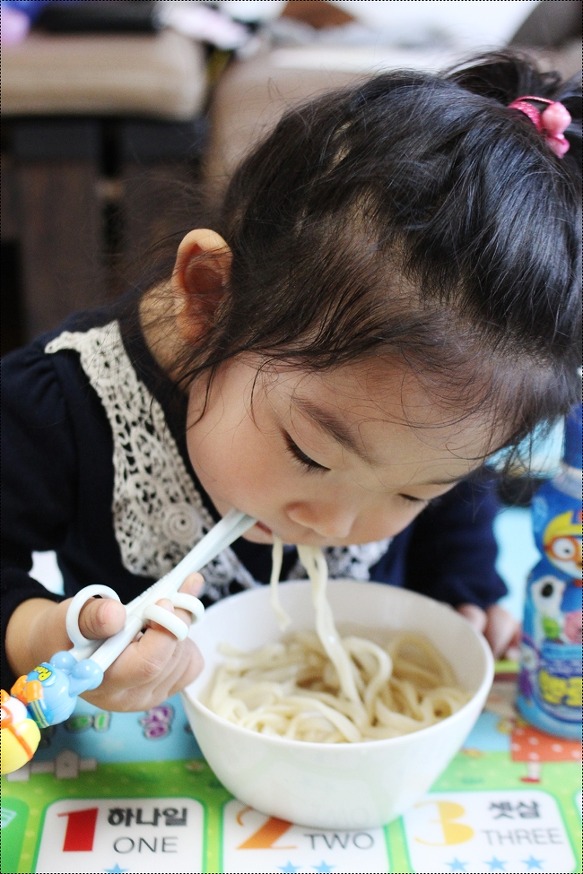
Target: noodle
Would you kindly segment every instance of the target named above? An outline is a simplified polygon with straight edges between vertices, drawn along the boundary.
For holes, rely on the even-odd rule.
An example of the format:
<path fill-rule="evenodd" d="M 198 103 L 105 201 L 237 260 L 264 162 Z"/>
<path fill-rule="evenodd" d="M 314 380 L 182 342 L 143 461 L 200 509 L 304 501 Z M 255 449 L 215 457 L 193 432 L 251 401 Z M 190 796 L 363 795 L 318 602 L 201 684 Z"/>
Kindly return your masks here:
<path fill-rule="evenodd" d="M 356 742 L 399 736 L 433 724 L 456 712 L 469 698 L 458 686 L 450 665 L 425 636 L 409 632 L 398 633 L 383 646 L 358 636 L 339 637 L 326 596 L 327 570 L 325 558 L 319 549 L 299 545 L 299 555 L 311 581 L 316 630 L 292 633 L 282 641 L 248 652 L 241 652 L 224 644 L 220 650 L 227 658 L 216 671 L 207 699 L 209 708 L 225 719 L 257 732 L 305 741 L 332 743 Z M 273 551 L 273 567 L 270 581 L 272 604 L 282 630 L 292 622 L 279 601 L 278 585 L 284 546 L 276 539 Z"/>

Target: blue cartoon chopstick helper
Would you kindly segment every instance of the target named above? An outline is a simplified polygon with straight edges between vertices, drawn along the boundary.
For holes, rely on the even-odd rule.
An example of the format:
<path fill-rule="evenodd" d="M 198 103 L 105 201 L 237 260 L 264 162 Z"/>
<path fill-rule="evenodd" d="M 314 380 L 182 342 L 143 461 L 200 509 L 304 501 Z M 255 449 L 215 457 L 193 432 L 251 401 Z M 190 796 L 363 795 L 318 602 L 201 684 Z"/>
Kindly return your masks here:
<path fill-rule="evenodd" d="M 103 678 L 103 669 L 92 659 L 77 661 L 70 651 L 62 651 L 55 654 L 50 662 L 43 662 L 26 675 L 19 678 L 12 688 L 11 694 L 25 704 L 28 712 L 40 728 L 65 721 L 73 712 L 79 695 L 98 686 Z"/>

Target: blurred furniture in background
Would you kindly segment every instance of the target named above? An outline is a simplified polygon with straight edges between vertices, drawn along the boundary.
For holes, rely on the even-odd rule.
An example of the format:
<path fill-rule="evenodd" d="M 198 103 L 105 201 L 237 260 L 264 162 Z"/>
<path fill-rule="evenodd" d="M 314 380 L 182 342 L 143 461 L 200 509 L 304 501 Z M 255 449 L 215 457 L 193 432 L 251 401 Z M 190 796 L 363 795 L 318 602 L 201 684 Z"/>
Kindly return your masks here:
<path fill-rule="evenodd" d="M 209 86 L 204 45 L 170 30 L 149 34 L 109 34 L 57 35 L 33 31 L 23 42 L 2 47 L 2 243 L 13 266 L 11 277 L 18 289 L 4 289 L 3 295 L 19 293 L 23 336 L 14 340 L 25 340 L 58 324 L 70 311 L 99 303 L 117 290 L 111 265 L 124 269 L 132 258 L 132 244 L 144 248 L 170 231 L 166 217 L 171 211 L 179 181 L 192 184 L 204 142 L 204 113 Z"/>
<path fill-rule="evenodd" d="M 387 3 L 387 31 L 383 34 L 370 31 L 367 38 L 348 13 L 350 4 L 336 5 L 310 0 L 290 0 L 283 9 L 278 30 L 270 23 L 276 38 L 265 43 L 262 50 L 250 57 L 237 59 L 228 67 L 218 83 L 210 106 L 209 133 L 210 139 L 204 162 L 205 187 L 210 204 L 218 201 L 234 168 L 252 144 L 272 128 L 286 108 L 332 88 L 341 87 L 375 72 L 398 67 L 438 70 L 455 63 L 468 54 L 468 49 L 457 44 L 449 33 L 436 33 L 429 27 L 425 32 L 420 18 L 418 31 L 392 43 L 386 41 L 390 34 L 391 4 Z M 543 68 L 558 69 L 566 79 L 581 70 L 581 23 L 582 3 L 578 0 L 543 0 L 536 5 L 508 43 L 534 56 Z M 287 19 L 289 31 L 284 30 L 280 23 Z M 306 25 L 314 30 L 312 40 L 306 30 Z"/>
<path fill-rule="evenodd" d="M 511 39 L 510 44 L 533 52 L 545 66 L 557 69 L 567 78 L 581 70 L 583 6 L 582 0 L 543 0 L 538 3 Z"/>
<path fill-rule="evenodd" d="M 187 36 L 171 27 L 159 27 L 150 33 L 56 33 L 35 29 L 20 43 L 2 46 L 2 233 L 3 307 L 19 305 L 20 335 L 2 341 L 2 351 L 52 327 L 73 310 L 99 303 L 125 287 L 129 265 L 152 244 L 177 229 L 177 200 L 195 185 L 208 223 L 235 166 L 256 140 L 270 129 L 287 107 L 331 88 L 341 86 L 379 70 L 403 66 L 437 70 L 455 62 L 468 52 L 446 32 L 436 32 L 419 18 L 419 27 L 392 32 L 391 3 L 387 3 L 387 26 L 381 33 L 360 23 L 350 7 L 319 0 L 290 0 L 267 22 L 250 29 L 250 39 L 237 54 L 211 53 L 202 36 Z M 568 76 L 581 70 L 581 0 L 544 0 L 536 5 L 510 41 Z M 160 2 L 153 7 L 183 12 L 192 4 Z M 94 14 L 121 8 L 122 3 L 93 3 Z M 60 14 L 75 7 L 86 15 L 90 4 L 59 3 Z M 220 76 L 212 63 L 219 60 Z"/>

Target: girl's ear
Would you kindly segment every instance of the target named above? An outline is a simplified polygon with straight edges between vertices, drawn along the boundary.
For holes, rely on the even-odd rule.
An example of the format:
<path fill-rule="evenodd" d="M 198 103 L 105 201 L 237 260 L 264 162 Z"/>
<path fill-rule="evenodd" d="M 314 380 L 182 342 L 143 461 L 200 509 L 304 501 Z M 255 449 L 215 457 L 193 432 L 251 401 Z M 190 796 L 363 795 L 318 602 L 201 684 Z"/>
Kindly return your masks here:
<path fill-rule="evenodd" d="M 212 323 L 217 308 L 222 299 L 230 273 L 232 253 L 224 239 L 216 232 L 206 229 L 196 229 L 189 232 L 179 245 L 171 282 L 177 305 L 177 327 L 182 339 L 188 343 L 196 342 Z"/>

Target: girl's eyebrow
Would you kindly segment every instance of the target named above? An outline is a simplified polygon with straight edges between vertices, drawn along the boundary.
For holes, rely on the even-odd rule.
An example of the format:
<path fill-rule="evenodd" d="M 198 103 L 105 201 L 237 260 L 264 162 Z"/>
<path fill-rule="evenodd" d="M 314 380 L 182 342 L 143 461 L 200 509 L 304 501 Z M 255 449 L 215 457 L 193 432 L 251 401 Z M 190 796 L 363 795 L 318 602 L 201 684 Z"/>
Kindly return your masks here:
<path fill-rule="evenodd" d="M 342 446 L 369 464 L 374 462 L 371 456 L 355 437 L 343 419 L 331 410 L 324 409 L 309 399 L 294 397 L 294 404 L 299 411 L 313 422 L 317 427 L 335 440 Z"/>
<path fill-rule="evenodd" d="M 294 404 L 298 411 L 312 421 L 317 427 L 335 440 L 343 447 L 357 456 L 368 464 L 375 464 L 375 460 L 361 443 L 357 440 L 344 420 L 332 410 L 325 409 L 307 398 L 294 397 Z M 417 484 L 424 486 L 438 486 L 453 485 L 462 481 L 465 477 L 457 474 L 452 476 Z"/>

